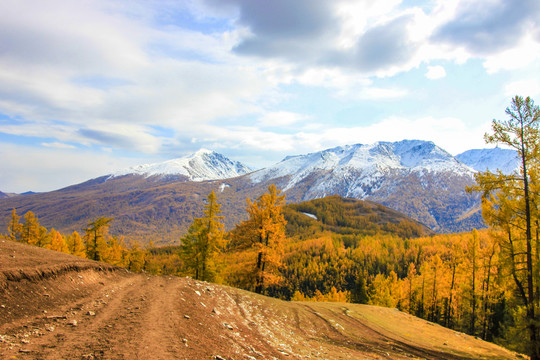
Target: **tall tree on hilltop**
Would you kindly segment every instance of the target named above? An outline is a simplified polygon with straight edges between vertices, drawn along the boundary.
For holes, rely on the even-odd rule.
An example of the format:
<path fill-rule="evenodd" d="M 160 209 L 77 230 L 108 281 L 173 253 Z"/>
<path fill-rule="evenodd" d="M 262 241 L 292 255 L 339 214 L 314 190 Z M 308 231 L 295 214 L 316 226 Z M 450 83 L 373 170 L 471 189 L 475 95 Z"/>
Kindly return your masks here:
<path fill-rule="evenodd" d="M 493 120 L 491 134 L 485 134 L 486 143 L 503 144 L 516 150 L 520 161 L 519 170 L 510 175 L 505 175 L 500 172 L 494 173 L 488 171 L 477 173 L 476 178 L 478 185 L 472 189 L 483 191 L 483 216 L 488 224 L 502 231 L 504 235 L 500 237 L 501 256 L 514 281 L 519 296 L 526 310 L 526 325 L 529 337 L 528 349 L 532 360 L 540 360 L 540 341 L 538 331 L 539 289 L 539 250 L 540 244 L 538 224 L 539 187 L 540 145 L 539 125 L 540 121 L 540 110 L 529 97 L 524 98 L 517 96 L 512 99 L 511 106 L 505 110 L 509 120 L 503 121 Z"/>
<path fill-rule="evenodd" d="M 215 281 L 218 277 L 217 258 L 224 246 L 224 236 L 223 225 L 221 221 L 223 217 L 219 216 L 221 205 L 217 203 L 216 194 L 212 191 L 207 198 L 207 203 L 205 206 L 204 217 L 195 219 L 188 230 L 188 234 L 182 239 L 181 254 L 187 269 L 195 279 L 206 281 Z"/>
<path fill-rule="evenodd" d="M 267 287 L 278 283 L 282 279 L 279 275 L 279 267 L 281 264 L 281 255 L 285 239 L 285 230 L 286 222 L 282 212 L 282 208 L 285 203 L 285 196 L 273 184 L 268 187 L 268 192 L 262 195 L 254 202 L 247 198 L 247 211 L 250 218 L 237 226 L 233 233 L 234 241 L 234 245 L 240 249 L 250 249 L 255 251 L 256 255 L 254 266 L 246 279 L 248 283 L 243 285 L 260 294 L 264 293 Z"/>

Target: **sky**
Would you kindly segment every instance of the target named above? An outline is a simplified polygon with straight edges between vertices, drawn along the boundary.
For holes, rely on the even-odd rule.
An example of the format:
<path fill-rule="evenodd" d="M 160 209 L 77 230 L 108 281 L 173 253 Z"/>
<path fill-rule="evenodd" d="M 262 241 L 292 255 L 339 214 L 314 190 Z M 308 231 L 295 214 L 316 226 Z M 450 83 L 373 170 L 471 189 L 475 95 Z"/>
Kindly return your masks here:
<path fill-rule="evenodd" d="M 515 95 L 530 96 L 540 104 L 540 0 L 380 0 L 152 0 L 0 0 L 0 192 L 50 191 L 113 172 L 129 166 L 158 162 L 190 154 L 202 148 L 210 149 L 256 169 L 276 163 L 288 155 L 304 154 L 337 146 L 409 139 L 429 140 L 454 155 L 473 148 L 486 148 L 482 135 L 489 131 L 493 119 L 506 120 L 504 111 Z"/>

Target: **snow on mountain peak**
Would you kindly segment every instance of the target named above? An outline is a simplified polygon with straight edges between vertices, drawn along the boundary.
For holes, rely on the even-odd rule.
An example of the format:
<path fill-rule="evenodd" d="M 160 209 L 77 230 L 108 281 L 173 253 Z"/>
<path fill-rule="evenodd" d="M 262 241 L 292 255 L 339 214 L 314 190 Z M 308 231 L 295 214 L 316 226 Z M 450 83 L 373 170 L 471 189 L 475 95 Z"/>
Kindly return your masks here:
<path fill-rule="evenodd" d="M 334 182 L 346 179 L 352 191 L 351 195 L 359 195 L 354 193 L 371 184 L 377 185 L 377 180 L 389 171 L 412 172 L 425 173 L 450 171 L 456 174 L 472 176 L 473 170 L 455 159 L 452 155 L 437 146 L 433 142 L 417 140 L 405 140 L 397 142 L 378 142 L 366 145 L 358 144 L 337 147 L 306 155 L 290 156 L 273 166 L 253 172 L 249 177 L 255 183 L 288 176 L 290 177 L 284 190 L 291 188 L 315 172 L 320 180 L 320 192 L 324 192 L 323 187 L 332 187 Z"/>
<path fill-rule="evenodd" d="M 139 165 L 116 172 L 111 176 L 116 177 L 132 174 L 142 175 L 148 177 L 152 176 L 177 175 L 185 176 L 192 181 L 201 181 L 223 179 L 236 177 L 247 173 L 252 170 L 239 162 L 234 162 L 222 155 L 213 151 L 206 149 L 201 149 L 196 152 L 188 156 L 170 160 L 159 163 Z"/>
<path fill-rule="evenodd" d="M 515 150 L 508 149 L 504 149 L 496 147 L 491 149 L 474 149 L 466 151 L 456 156 L 457 159 L 465 164 L 478 171 L 484 171 L 488 170 L 493 171 L 499 170 L 504 174 L 510 174 L 519 168 L 519 159 Z"/>

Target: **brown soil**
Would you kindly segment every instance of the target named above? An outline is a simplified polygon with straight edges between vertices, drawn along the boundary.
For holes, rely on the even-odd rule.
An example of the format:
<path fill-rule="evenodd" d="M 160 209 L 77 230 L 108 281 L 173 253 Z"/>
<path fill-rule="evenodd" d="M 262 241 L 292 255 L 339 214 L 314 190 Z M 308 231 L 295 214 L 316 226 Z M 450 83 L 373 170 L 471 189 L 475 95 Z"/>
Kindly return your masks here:
<path fill-rule="evenodd" d="M 511 359 L 519 356 L 492 344 L 441 327 L 393 309 L 341 303 L 307 303 L 286 302 L 223 286 L 182 278 L 134 274 L 102 264 L 5 240 L 0 242 L 0 358 L 5 359 L 306 359 Z"/>

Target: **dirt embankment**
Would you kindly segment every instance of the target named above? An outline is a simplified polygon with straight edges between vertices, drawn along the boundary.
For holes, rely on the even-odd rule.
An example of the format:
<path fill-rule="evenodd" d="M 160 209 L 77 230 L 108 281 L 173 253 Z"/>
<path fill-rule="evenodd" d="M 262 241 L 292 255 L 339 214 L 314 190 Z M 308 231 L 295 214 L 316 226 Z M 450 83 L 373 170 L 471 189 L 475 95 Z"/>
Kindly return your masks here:
<path fill-rule="evenodd" d="M 257 295 L 237 289 L 181 278 L 130 274 L 124 270 L 67 255 L 0 240 L 0 358 L 15 359 L 392 359 L 514 359 L 517 355 L 494 345 L 438 326 L 392 309 L 350 304 L 326 303 L 290 303 Z"/>

